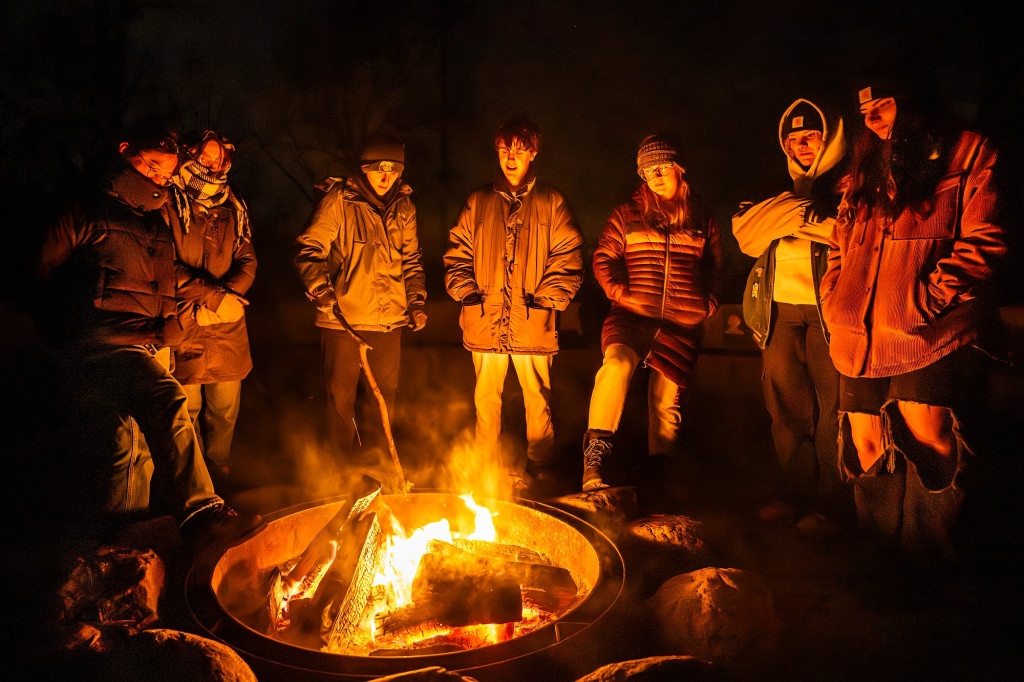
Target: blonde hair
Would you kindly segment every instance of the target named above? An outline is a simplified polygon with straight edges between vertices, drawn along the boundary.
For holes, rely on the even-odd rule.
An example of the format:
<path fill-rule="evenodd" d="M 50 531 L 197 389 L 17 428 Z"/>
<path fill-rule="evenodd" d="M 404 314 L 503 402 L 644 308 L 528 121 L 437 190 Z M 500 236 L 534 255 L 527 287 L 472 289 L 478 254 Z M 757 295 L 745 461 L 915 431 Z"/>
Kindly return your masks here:
<path fill-rule="evenodd" d="M 653 191 L 645 181 L 641 194 L 641 206 L 644 217 L 655 224 L 664 224 L 684 226 L 689 222 L 691 213 L 689 200 L 690 188 L 684 177 L 684 173 L 678 164 L 673 164 L 673 171 L 676 175 L 677 187 L 675 195 L 670 198 L 662 198 Z"/>

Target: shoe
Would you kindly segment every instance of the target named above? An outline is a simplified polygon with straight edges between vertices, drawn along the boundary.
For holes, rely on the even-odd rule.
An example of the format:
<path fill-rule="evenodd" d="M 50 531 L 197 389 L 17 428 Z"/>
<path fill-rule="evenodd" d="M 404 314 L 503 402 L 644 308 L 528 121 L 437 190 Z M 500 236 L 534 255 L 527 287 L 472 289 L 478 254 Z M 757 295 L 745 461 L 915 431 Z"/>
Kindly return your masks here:
<path fill-rule="evenodd" d="M 233 546 L 254 535 L 265 527 L 266 523 L 259 514 L 239 513 L 225 503 L 220 503 L 194 513 L 181 524 L 179 532 L 184 542 L 188 545 L 194 547 L 216 543 L 228 546 Z"/>
<path fill-rule="evenodd" d="M 513 469 L 506 470 L 507 479 L 510 483 L 513 492 L 517 494 L 524 494 L 529 491 L 533 483 L 533 479 L 527 472 Z"/>
<path fill-rule="evenodd" d="M 605 458 L 610 457 L 612 446 L 610 439 L 611 432 L 591 429 L 587 431 L 584 437 L 584 451 L 583 455 L 584 465 L 582 488 L 583 492 L 596 490 L 609 487 L 603 480 L 602 468 Z"/>

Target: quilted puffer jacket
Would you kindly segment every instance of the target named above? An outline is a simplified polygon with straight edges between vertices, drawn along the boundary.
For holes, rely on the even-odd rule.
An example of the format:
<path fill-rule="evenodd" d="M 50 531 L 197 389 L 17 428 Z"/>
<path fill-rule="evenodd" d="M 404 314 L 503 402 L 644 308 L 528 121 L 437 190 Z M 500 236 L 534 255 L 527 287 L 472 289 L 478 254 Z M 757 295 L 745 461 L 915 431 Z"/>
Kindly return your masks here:
<path fill-rule="evenodd" d="M 698 325 L 717 308 L 717 299 L 722 263 L 720 233 L 710 212 L 697 195 L 690 193 L 691 217 L 686 225 L 659 225 L 644 215 L 642 207 L 651 200 L 651 191 L 645 184 L 638 189 L 630 202 L 615 209 L 608 221 L 593 256 L 593 264 L 595 276 L 613 305 L 643 317 L 667 321 L 680 326 Z"/>

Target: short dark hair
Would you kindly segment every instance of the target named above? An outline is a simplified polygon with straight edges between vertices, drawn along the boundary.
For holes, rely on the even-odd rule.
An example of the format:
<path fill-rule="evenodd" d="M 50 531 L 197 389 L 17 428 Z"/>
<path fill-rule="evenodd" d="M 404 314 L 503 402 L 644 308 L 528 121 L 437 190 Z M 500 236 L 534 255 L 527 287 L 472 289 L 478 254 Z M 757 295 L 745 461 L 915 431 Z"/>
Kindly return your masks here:
<path fill-rule="evenodd" d="M 172 125 L 163 118 L 152 116 L 147 116 L 135 122 L 126 128 L 122 134 L 122 141 L 129 144 L 124 154 L 128 157 L 133 156 L 144 150 L 158 150 L 168 153 L 178 153 L 179 149 L 178 134 Z"/>
<path fill-rule="evenodd" d="M 503 145 L 510 147 L 517 139 L 524 147 L 533 152 L 539 151 L 540 131 L 536 123 L 524 117 L 517 117 L 506 121 L 499 126 L 495 138 L 495 147 Z"/>

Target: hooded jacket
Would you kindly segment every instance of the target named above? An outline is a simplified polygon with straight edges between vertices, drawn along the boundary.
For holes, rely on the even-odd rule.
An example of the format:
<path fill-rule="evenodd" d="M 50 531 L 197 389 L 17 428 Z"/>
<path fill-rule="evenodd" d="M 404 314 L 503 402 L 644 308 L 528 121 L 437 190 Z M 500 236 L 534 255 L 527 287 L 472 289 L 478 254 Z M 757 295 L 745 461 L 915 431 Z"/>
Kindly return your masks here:
<path fill-rule="evenodd" d="M 295 262 L 308 296 L 315 300 L 324 290 L 332 292 L 345 319 L 354 329 L 385 332 L 409 325 L 409 306 L 422 306 L 426 299 L 425 277 L 417 234 L 417 221 L 411 188 L 400 178 L 384 198 L 378 196 L 361 175 L 347 178 L 329 178 L 319 185 L 326 193 L 297 242 L 299 249 Z M 339 320 L 318 309 L 315 325 L 323 328 L 344 329 Z"/>
<path fill-rule="evenodd" d="M 47 232 L 37 268 L 39 275 L 61 300 L 52 307 L 60 319 L 55 321 L 70 340 L 88 345 L 109 346 L 137 345 L 170 346 L 180 341 L 183 331 L 177 319 L 173 239 L 169 223 L 178 217 L 168 206 L 169 190 L 155 184 L 128 164 L 122 164 L 108 176 L 99 192 L 73 204 Z"/>
<path fill-rule="evenodd" d="M 832 334 L 830 354 L 838 371 L 849 377 L 887 377 L 920 369 L 978 338 L 986 312 L 985 290 L 997 264 L 1007 253 L 1006 235 L 998 211 L 995 178 L 996 152 L 988 140 L 975 132 L 965 131 L 939 148 L 939 159 L 948 159 L 945 174 L 923 206 L 906 208 L 894 219 L 849 201 L 849 186 L 843 196 L 827 271 L 821 285 L 823 314 Z"/>
<path fill-rule="evenodd" d="M 821 109 L 808 100 L 798 99 L 789 106 L 780 119 L 778 139 L 786 158 L 789 174 L 793 181 L 793 191 L 787 191 L 756 204 L 743 207 L 732 219 L 732 229 L 741 250 L 747 255 L 758 257 L 751 274 L 743 303 L 744 321 L 752 331 L 755 340 L 762 349 L 768 344 L 771 328 L 771 310 L 773 301 L 816 304 L 820 308 L 820 282 L 827 266 L 828 250 L 840 196 L 836 177 L 846 150 L 842 118 L 828 118 Z M 820 116 L 824 127 L 822 149 L 810 167 L 805 168 L 787 152 L 785 123 L 796 108 L 802 105 L 812 107 Z M 827 341 L 830 336 L 823 320 L 822 325 Z"/>
<path fill-rule="evenodd" d="M 177 258 L 179 318 L 185 331 L 184 339 L 175 349 L 174 377 L 182 384 L 201 384 L 244 379 L 252 368 L 245 317 L 229 322 L 216 321 L 211 324 L 203 324 L 204 311 L 210 311 L 214 320 L 218 320 L 215 314 L 228 291 L 243 297 L 253 283 L 257 264 L 252 242 L 246 237 L 238 236 L 238 217 L 233 203 L 226 202 L 208 209 L 194 202 L 191 206 L 191 218 L 188 231 L 178 222 L 173 229 Z"/>
<path fill-rule="evenodd" d="M 461 301 L 478 292 L 482 298 L 478 305 L 463 305 L 460 316 L 465 349 L 477 352 L 548 355 L 558 352 L 557 326 L 558 312 L 565 310 L 581 285 L 583 276 L 582 236 L 574 214 L 566 199 L 558 190 L 532 179 L 516 196 L 522 203 L 514 219 L 510 220 L 511 195 L 502 175 L 492 185 L 484 186 L 471 193 L 450 233 L 444 260 L 446 289 L 455 300 Z"/>

